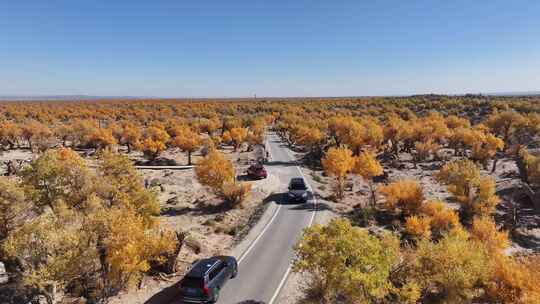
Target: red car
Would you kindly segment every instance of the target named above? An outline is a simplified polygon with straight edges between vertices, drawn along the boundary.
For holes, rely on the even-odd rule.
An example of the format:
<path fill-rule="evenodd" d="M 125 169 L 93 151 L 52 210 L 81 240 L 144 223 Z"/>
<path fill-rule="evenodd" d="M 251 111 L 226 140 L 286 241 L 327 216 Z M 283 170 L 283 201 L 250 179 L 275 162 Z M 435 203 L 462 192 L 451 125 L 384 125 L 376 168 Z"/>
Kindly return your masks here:
<path fill-rule="evenodd" d="M 247 171 L 248 176 L 255 179 L 262 179 L 267 178 L 267 172 L 263 165 L 261 164 L 254 164 L 249 167 Z"/>

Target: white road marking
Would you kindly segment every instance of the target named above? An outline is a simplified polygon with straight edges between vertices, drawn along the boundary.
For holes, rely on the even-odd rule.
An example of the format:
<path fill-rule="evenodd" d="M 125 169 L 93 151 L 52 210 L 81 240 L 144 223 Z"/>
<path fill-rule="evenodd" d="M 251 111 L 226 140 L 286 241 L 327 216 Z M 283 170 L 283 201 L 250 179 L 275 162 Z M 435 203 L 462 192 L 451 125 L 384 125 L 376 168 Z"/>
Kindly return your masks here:
<path fill-rule="evenodd" d="M 242 261 L 253 248 L 263 235 L 277 216 L 281 208 L 281 206 L 280 204 L 270 220 L 265 226 L 261 232 L 257 237 L 250 245 L 246 251 L 242 254 L 238 261 L 238 263 L 239 265 Z"/>
<path fill-rule="evenodd" d="M 285 284 L 292 269 L 292 266 L 289 262 L 289 265 L 287 269 L 278 286 L 268 304 L 273 304 L 279 295 L 284 285 Z M 306 183 L 313 196 L 314 210 L 308 226 L 309 227 L 311 226 L 314 220 L 316 212 L 317 212 L 317 200 L 314 193 L 313 189 L 298 165 L 295 166 Z M 297 164 L 299 164 L 298 163 L 288 149 L 285 149 L 286 152 L 293 161 Z"/>
<path fill-rule="evenodd" d="M 286 271 L 277 288 L 269 302 L 269 304 L 273 304 L 287 280 L 289 274 L 292 268 L 293 267 L 289 266 Z"/>
<path fill-rule="evenodd" d="M 293 156 L 287 147 L 284 151 L 288 154 L 289 158 L 297 164 L 295 167 L 298 171 L 306 183 L 307 187 L 311 192 L 313 196 L 314 212 L 313 212 L 309 222 L 308 227 L 312 226 L 317 210 L 317 200 L 314 192 L 312 187 L 307 179 L 298 165 L 298 163 L 295 159 L 294 154 Z M 242 254 L 237 263 L 240 264 L 250 251 L 254 248 L 255 244 L 259 241 L 276 217 L 280 210 L 282 205 L 280 204 L 270 220 L 265 226 L 261 232 L 257 237 L 250 245 L 246 251 Z M 271 299 L 268 304 L 273 304 L 279 295 L 292 269 L 292 265 L 290 263 Z M 272 148 L 268 143 L 268 140 L 266 140 L 269 152 L 271 152 Z M 271 156 L 274 153 L 270 153 Z"/>

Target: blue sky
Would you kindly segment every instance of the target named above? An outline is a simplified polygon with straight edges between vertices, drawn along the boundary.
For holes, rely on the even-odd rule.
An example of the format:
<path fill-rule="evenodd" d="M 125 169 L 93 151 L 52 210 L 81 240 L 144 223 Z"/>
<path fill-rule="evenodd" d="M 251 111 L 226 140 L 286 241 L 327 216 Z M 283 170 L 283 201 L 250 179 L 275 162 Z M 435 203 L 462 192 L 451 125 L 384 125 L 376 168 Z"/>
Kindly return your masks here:
<path fill-rule="evenodd" d="M 265 1 L 180 1 L 101 1 L 97 0 L 35 1 L 0 0 L 0 95 L 38 95 L 71 94 L 194 97 L 257 96 L 333 96 L 526 91 L 540 91 L 540 1 L 479 1 L 411 1 L 349 1 L 283 0 Z"/>

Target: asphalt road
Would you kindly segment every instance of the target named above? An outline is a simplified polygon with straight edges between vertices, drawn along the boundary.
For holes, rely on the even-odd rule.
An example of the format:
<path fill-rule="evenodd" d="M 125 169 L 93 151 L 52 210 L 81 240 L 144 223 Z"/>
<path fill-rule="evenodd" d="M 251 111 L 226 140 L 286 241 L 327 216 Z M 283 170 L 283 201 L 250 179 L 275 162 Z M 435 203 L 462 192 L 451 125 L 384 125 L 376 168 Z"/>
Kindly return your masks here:
<path fill-rule="evenodd" d="M 302 230 L 311 224 L 315 211 L 314 202 L 311 198 L 306 204 L 288 204 L 286 194 L 288 183 L 292 177 L 301 177 L 301 171 L 296 165 L 291 153 L 275 134 L 269 134 L 268 141 L 271 158 L 266 167 L 269 173 L 279 177 L 280 183 L 280 193 L 273 195 L 271 204 L 279 204 L 275 217 L 272 218 L 270 223 L 246 254 L 241 257 L 238 276 L 234 279 L 229 281 L 221 292 L 218 303 L 222 304 L 253 303 L 269 303 L 277 296 L 277 292 L 283 281 L 293 256 L 292 248 L 296 242 Z"/>

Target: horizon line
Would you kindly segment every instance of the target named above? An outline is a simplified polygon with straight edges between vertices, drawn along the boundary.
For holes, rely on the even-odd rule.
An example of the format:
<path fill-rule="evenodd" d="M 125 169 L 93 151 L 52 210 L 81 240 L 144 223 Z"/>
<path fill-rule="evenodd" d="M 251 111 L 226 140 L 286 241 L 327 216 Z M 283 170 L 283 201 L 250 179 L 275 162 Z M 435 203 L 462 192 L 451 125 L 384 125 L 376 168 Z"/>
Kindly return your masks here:
<path fill-rule="evenodd" d="M 437 93 L 433 92 L 425 93 L 401 94 L 362 95 L 321 96 L 289 96 L 285 95 L 263 96 L 259 96 L 255 95 L 251 96 L 166 96 L 110 95 L 75 94 L 12 94 L 0 95 L 0 100 L 26 100 L 30 99 L 37 100 L 48 100 L 74 98 L 79 99 L 266 99 L 276 99 L 281 98 L 286 99 L 309 98 L 318 99 L 327 98 L 331 99 L 344 98 L 365 98 L 388 97 L 400 97 L 423 96 L 429 95 L 450 96 L 465 96 L 470 95 L 493 96 L 531 96 L 540 95 L 540 90 L 538 91 L 510 91 L 490 92 L 446 93 Z"/>

